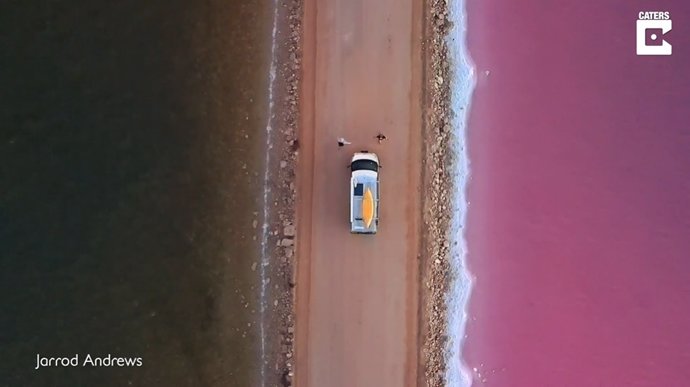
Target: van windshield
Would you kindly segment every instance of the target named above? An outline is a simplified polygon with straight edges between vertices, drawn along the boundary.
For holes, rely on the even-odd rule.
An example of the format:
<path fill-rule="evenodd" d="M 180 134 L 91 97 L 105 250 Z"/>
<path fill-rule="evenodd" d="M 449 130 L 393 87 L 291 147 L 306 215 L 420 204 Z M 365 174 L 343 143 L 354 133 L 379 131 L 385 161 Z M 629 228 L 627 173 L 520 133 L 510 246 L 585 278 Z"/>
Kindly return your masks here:
<path fill-rule="evenodd" d="M 375 161 L 369 160 L 356 160 L 358 161 L 353 161 L 351 164 L 351 169 L 352 171 L 363 170 L 368 170 L 377 172 L 378 170 L 378 165 Z"/>

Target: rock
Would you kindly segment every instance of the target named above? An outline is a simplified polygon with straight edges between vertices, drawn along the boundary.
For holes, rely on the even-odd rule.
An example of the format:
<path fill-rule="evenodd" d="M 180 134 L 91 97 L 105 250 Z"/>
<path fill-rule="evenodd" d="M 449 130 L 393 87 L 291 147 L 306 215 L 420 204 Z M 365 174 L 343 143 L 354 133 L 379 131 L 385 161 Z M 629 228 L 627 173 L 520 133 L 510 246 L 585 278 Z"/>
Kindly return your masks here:
<path fill-rule="evenodd" d="M 294 245 L 294 241 L 293 240 L 288 238 L 285 238 L 280 241 L 280 245 L 285 247 L 289 246 L 293 246 Z"/>
<path fill-rule="evenodd" d="M 295 327 L 292 326 L 288 327 L 287 331 L 289 334 L 293 334 L 294 332 L 294 328 Z"/>
<path fill-rule="evenodd" d="M 284 249 L 285 256 L 286 258 L 290 258 L 292 257 L 294 253 L 294 249 L 292 247 L 288 247 Z"/>
<path fill-rule="evenodd" d="M 289 224 L 285 226 L 283 230 L 283 234 L 288 237 L 294 237 L 295 235 L 295 226 L 291 224 Z"/>
<path fill-rule="evenodd" d="M 285 160 L 281 160 L 280 165 L 280 167 L 281 169 L 286 167 L 287 166 L 287 162 Z"/>
<path fill-rule="evenodd" d="M 253 228 L 257 228 L 256 227 L 258 223 L 257 220 L 253 220 L 252 225 Z"/>
<path fill-rule="evenodd" d="M 292 372 L 286 371 L 283 375 L 282 382 L 283 386 L 291 386 L 292 384 Z"/>
<path fill-rule="evenodd" d="M 251 270 L 254 271 L 256 270 L 257 264 L 258 263 L 254 262 L 251 267 Z"/>

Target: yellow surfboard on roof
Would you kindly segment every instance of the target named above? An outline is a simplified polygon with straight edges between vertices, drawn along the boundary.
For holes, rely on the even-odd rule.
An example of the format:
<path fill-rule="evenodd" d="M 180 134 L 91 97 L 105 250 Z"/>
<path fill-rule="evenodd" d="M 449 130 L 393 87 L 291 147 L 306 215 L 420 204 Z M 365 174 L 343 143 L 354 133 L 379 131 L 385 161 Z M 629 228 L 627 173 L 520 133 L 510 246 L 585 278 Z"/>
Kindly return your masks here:
<path fill-rule="evenodd" d="M 374 199 L 371 191 L 368 187 L 365 192 L 363 197 L 362 208 L 362 218 L 367 228 L 370 227 L 374 217 Z"/>

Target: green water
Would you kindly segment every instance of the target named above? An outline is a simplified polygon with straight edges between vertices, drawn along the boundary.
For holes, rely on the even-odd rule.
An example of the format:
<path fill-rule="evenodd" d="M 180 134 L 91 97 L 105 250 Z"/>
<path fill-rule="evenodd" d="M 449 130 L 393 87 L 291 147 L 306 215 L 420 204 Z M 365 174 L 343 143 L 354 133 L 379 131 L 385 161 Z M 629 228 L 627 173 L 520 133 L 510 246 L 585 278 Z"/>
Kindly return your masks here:
<path fill-rule="evenodd" d="M 251 267 L 259 250 L 257 230 L 248 227 L 259 210 L 263 153 L 271 11 L 269 3 L 241 1 L 24 1 L 4 1 L 0 7 L 0 374 L 0 386 L 251 386 L 258 373 L 257 297 L 259 282 Z M 118 356 L 143 358 L 142 367 L 73 367 L 35 369 L 37 354 L 48 356 Z"/>

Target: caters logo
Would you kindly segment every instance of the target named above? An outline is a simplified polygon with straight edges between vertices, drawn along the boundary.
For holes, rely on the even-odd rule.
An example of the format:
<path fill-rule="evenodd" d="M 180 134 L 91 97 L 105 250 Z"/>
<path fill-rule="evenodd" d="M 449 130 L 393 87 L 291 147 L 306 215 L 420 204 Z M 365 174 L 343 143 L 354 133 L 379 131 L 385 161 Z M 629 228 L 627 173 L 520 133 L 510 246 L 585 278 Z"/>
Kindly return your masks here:
<path fill-rule="evenodd" d="M 637 55 L 672 55 L 672 45 L 666 39 L 666 35 L 672 28 L 672 22 L 670 18 L 670 13 L 666 11 L 644 11 L 638 13 L 636 40 L 636 49 Z"/>

